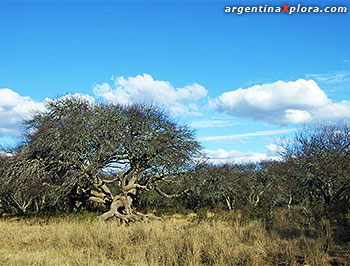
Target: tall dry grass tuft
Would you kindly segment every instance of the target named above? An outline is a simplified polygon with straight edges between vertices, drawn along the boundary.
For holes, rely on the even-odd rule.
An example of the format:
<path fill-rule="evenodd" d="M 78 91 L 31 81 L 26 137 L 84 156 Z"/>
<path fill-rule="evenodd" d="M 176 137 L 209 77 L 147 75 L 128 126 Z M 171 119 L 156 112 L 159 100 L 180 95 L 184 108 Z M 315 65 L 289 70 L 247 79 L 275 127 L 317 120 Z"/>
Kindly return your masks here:
<path fill-rule="evenodd" d="M 227 221 L 212 219 L 199 222 L 189 218 L 166 218 L 165 222 L 155 221 L 147 223 L 137 223 L 129 225 L 121 225 L 116 221 L 103 222 L 99 221 L 79 221 L 72 219 L 61 219 L 50 221 L 38 220 L 0 221 L 0 265 L 164 265 L 325 265 L 329 265 L 329 258 L 325 249 L 324 236 L 309 238 L 304 235 L 297 236 L 291 239 L 285 239 L 277 233 L 270 234 L 265 230 L 265 226 L 262 222 L 254 221 L 243 223 L 239 220 Z"/>

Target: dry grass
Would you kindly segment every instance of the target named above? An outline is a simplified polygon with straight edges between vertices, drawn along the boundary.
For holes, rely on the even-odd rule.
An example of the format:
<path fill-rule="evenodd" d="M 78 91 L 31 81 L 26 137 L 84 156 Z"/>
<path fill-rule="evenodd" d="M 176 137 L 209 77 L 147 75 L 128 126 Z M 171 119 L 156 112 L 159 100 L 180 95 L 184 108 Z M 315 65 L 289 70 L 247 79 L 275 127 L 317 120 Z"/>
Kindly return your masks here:
<path fill-rule="evenodd" d="M 216 220 L 197 222 L 190 218 L 166 218 L 165 222 L 155 221 L 147 223 L 137 223 L 129 225 L 121 225 L 116 221 L 101 222 L 97 221 L 79 221 L 75 219 L 64 218 L 48 221 L 37 219 L 30 219 L 14 221 L 6 220 L 0 220 L 0 265 L 163 265 L 286 265 L 329 265 L 330 259 L 325 249 L 328 240 L 326 236 L 320 236 L 316 238 L 308 238 L 303 235 L 287 240 L 276 233 L 267 233 L 262 223 L 258 221 L 243 223 L 239 219 L 226 221 Z"/>

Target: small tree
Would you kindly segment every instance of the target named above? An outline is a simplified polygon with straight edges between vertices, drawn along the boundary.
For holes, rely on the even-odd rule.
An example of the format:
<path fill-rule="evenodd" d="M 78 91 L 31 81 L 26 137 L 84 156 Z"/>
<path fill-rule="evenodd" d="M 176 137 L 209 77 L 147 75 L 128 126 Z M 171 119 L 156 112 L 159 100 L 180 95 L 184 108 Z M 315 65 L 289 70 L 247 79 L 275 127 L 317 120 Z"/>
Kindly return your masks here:
<path fill-rule="evenodd" d="M 101 203 L 109 207 L 109 211 L 102 215 L 103 220 L 115 216 L 127 222 L 132 220 L 147 219 L 149 216 L 134 212 L 132 203 L 140 190 L 155 190 L 164 195 L 158 185 L 165 180 L 183 172 L 199 149 L 199 145 L 195 139 L 194 132 L 171 121 L 164 111 L 155 106 L 134 104 L 129 106 L 100 104 L 94 104 L 80 98 L 64 97 L 47 104 L 46 111 L 35 114 L 32 119 L 26 122 L 28 129 L 26 137 L 27 141 L 17 151 L 17 156 L 21 156 L 29 165 L 33 162 L 40 166 L 41 176 L 35 175 L 34 179 L 39 180 L 39 184 L 46 187 L 50 195 L 52 207 L 63 209 L 70 209 L 82 207 L 90 201 Z M 27 182 L 19 173 L 18 179 Z M 55 200 L 51 199 L 54 190 Z M 111 173 L 106 176 L 105 172 Z"/>
<path fill-rule="evenodd" d="M 250 177 L 252 174 L 253 165 L 224 164 L 220 165 L 216 165 L 203 162 L 205 163 L 200 163 L 191 171 L 185 175 L 182 183 L 183 186 L 189 188 L 184 199 L 187 207 L 196 210 L 200 209 L 202 207 L 213 207 L 219 203 L 225 208 L 229 210 L 237 209 L 245 205 L 249 204 L 250 193 L 252 192 Z"/>

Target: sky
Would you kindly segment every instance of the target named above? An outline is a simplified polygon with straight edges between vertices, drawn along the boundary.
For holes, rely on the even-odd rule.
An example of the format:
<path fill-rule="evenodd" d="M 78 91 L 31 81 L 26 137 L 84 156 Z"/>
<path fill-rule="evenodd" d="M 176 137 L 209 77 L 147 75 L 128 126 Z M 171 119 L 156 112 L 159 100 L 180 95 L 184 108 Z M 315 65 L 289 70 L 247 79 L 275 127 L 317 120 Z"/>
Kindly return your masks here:
<path fill-rule="evenodd" d="M 233 162 L 238 163 L 277 158 L 278 140 L 283 137 L 290 138 L 300 128 L 309 124 L 350 118 L 350 0 L 337 1 L 317 0 L 312 1 L 248 0 L 224 1 L 6 1 L 0 0 L 0 144 L 4 147 L 13 145 L 19 141 L 23 133 L 22 120 L 28 118 L 33 110 L 44 110 L 45 101 L 70 94 L 86 97 L 95 101 L 128 104 L 134 102 L 151 102 L 164 107 L 173 119 L 194 129 L 205 153 L 215 162 Z M 292 6 L 344 6 L 348 8 L 347 13 L 249 13 L 241 14 L 224 12 L 227 6 L 281 6 L 287 3 Z"/>

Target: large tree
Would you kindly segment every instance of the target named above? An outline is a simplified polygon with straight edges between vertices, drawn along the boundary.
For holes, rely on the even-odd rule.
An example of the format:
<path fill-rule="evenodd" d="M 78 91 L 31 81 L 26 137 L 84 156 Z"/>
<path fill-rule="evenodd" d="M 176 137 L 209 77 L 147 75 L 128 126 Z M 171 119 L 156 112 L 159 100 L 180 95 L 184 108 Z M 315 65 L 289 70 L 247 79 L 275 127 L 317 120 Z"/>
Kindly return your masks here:
<path fill-rule="evenodd" d="M 134 211 L 132 203 L 140 190 L 155 190 L 164 195 L 158 186 L 161 182 L 184 172 L 199 149 L 199 145 L 194 136 L 194 132 L 186 126 L 180 125 L 172 121 L 163 110 L 155 106 L 135 104 L 125 106 L 121 105 L 92 103 L 81 98 L 71 97 L 63 97 L 54 101 L 48 102 L 45 111 L 36 113 L 30 120 L 26 121 L 28 128 L 25 143 L 16 151 L 17 156 L 27 164 L 40 169 L 40 175 L 33 175 L 35 182 L 46 188 L 50 195 L 50 203 L 58 208 L 60 204 L 72 209 L 82 206 L 89 201 L 99 202 L 109 207 L 109 211 L 102 215 L 103 220 L 115 216 L 127 222 L 132 220 L 147 219 L 148 216 Z M 17 176 L 19 180 L 25 177 Z"/>

